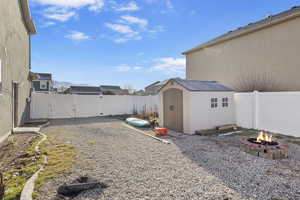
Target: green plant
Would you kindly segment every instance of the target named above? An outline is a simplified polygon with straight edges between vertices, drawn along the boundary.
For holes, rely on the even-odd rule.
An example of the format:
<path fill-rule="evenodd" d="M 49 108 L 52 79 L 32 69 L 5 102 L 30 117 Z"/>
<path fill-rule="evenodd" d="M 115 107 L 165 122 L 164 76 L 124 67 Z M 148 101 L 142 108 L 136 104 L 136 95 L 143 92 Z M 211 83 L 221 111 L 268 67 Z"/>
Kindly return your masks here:
<path fill-rule="evenodd" d="M 29 149 L 27 150 L 26 157 L 20 158 L 18 158 L 16 162 L 20 164 L 4 174 L 5 179 L 4 183 L 7 190 L 6 191 L 4 198 L 4 200 L 15 200 L 19 199 L 24 186 L 26 182 L 33 174 L 39 170 L 41 162 L 41 156 L 35 152 L 35 148 L 40 139 L 38 136 L 31 145 Z"/>

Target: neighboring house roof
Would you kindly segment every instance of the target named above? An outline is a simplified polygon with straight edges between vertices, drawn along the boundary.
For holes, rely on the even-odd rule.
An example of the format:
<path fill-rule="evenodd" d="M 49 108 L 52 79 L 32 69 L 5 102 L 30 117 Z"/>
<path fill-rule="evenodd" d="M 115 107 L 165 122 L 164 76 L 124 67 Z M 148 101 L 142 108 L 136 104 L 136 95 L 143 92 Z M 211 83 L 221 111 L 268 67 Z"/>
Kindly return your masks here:
<path fill-rule="evenodd" d="M 105 85 L 101 85 L 100 87 L 103 92 L 110 91 L 118 91 L 122 90 L 120 86 L 115 86 Z"/>
<path fill-rule="evenodd" d="M 28 0 L 20 0 L 20 5 L 22 12 L 24 22 L 29 34 L 32 35 L 36 34 L 37 32 L 34 22 L 31 17 L 30 10 L 28 2 Z"/>
<path fill-rule="evenodd" d="M 161 82 L 159 81 L 157 81 L 145 87 L 145 89 L 149 88 L 158 84 L 159 83 Z"/>
<path fill-rule="evenodd" d="M 52 78 L 52 74 L 48 73 L 35 73 L 37 76 L 37 80 L 50 80 L 51 82 Z"/>
<path fill-rule="evenodd" d="M 101 93 L 101 91 L 100 87 L 96 86 L 70 86 L 70 88 L 69 88 L 64 92 L 73 93 L 93 93 L 97 94 Z"/>
<path fill-rule="evenodd" d="M 257 22 L 248 24 L 247 26 L 241 27 L 235 30 L 231 31 L 205 43 L 201 44 L 197 46 L 196 47 L 182 53 L 185 55 L 198 50 L 215 45 L 216 44 L 229 40 L 239 37 L 243 35 L 258 31 L 259 30 L 281 23 L 285 22 L 285 21 L 293 19 L 300 16 L 300 6 L 298 6 L 291 8 L 292 9 L 280 13 L 266 18 Z"/>
<path fill-rule="evenodd" d="M 174 79 L 170 79 L 168 82 L 168 83 L 172 81 L 176 82 L 177 83 L 186 89 L 190 91 L 220 91 L 224 92 L 229 91 L 234 91 L 234 90 L 216 81 L 209 81 L 195 80 L 191 80 L 176 78 Z M 163 88 L 162 86 L 161 90 Z"/>
<path fill-rule="evenodd" d="M 150 95 L 157 94 L 160 90 L 170 79 L 169 79 L 162 81 L 158 81 L 150 85 L 145 88 L 145 94 L 149 95 L 150 93 Z"/>

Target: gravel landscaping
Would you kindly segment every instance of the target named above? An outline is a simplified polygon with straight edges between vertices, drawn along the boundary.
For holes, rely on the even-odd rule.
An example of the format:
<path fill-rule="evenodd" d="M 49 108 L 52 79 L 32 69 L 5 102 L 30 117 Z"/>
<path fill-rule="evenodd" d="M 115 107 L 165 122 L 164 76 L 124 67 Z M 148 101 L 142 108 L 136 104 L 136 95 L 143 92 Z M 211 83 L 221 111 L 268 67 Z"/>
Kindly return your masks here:
<path fill-rule="evenodd" d="M 72 199 L 79 200 L 106 200 L 111 199 L 115 200 L 152 199 L 204 199 L 208 200 L 243 199 L 259 199 L 263 200 L 272 199 L 300 199 L 300 146 L 290 143 L 290 158 L 283 160 L 267 160 L 249 155 L 240 151 L 239 144 L 240 136 L 209 137 L 191 136 L 180 134 L 175 134 L 171 137 L 164 137 L 173 144 L 165 144 L 143 135 L 124 126 L 122 121 L 106 118 L 91 119 L 61 120 L 52 121 L 50 126 L 42 131 L 50 136 L 56 132 L 61 132 L 60 142 L 74 145 L 78 156 L 72 173 L 62 177 L 48 180 L 38 191 L 40 200 L 63 199 L 55 194 L 58 186 L 64 183 L 70 183 L 80 176 L 87 175 L 108 186 L 105 190 L 100 188 L 84 192 Z"/>

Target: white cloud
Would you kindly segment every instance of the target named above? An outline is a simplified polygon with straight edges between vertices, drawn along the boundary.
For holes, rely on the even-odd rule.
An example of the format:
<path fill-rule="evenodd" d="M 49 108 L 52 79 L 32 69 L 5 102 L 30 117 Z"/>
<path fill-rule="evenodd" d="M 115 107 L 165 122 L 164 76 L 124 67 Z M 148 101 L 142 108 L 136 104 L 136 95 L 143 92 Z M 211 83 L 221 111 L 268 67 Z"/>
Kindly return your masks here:
<path fill-rule="evenodd" d="M 106 23 L 105 26 L 117 32 L 125 34 L 135 34 L 135 33 L 131 28 L 130 26 L 118 24 L 114 24 Z"/>
<path fill-rule="evenodd" d="M 101 10 L 104 6 L 104 0 L 95 0 L 95 3 L 90 6 L 89 9 L 89 10 L 93 11 L 97 11 Z"/>
<path fill-rule="evenodd" d="M 78 10 L 86 6 L 89 10 L 93 11 L 98 12 L 104 7 L 104 4 L 105 0 L 31 0 L 34 2 L 47 7 L 47 8 L 43 10 L 42 15 L 47 18 L 49 19 L 56 20 L 61 22 L 65 22 L 76 16 L 77 16 Z"/>
<path fill-rule="evenodd" d="M 144 27 L 148 25 L 148 20 L 141 18 L 136 17 L 129 15 L 123 15 L 122 17 L 121 15 L 122 22 L 128 23 L 131 24 L 137 24 L 142 27 Z"/>
<path fill-rule="evenodd" d="M 121 65 L 123 66 L 119 66 L 115 67 L 116 70 L 120 72 L 126 72 L 130 71 L 135 70 L 135 71 L 143 69 L 143 67 L 139 66 L 133 66 Z"/>
<path fill-rule="evenodd" d="M 172 0 L 166 0 L 166 7 L 170 10 L 174 10 L 174 7 L 171 1 Z"/>
<path fill-rule="evenodd" d="M 159 25 L 160 26 L 156 26 L 151 29 L 148 29 L 148 32 L 154 34 L 156 34 L 160 32 L 164 32 L 165 30 L 165 28 L 164 27 Z"/>
<path fill-rule="evenodd" d="M 113 40 L 117 43 L 122 43 L 126 42 L 130 40 L 140 40 L 143 38 L 139 35 L 141 34 L 137 31 L 134 31 L 130 26 L 119 24 L 114 24 L 106 23 L 105 26 L 116 32 L 120 34 L 120 36 Z"/>
<path fill-rule="evenodd" d="M 50 21 L 46 21 L 48 22 L 43 22 L 41 25 L 41 27 L 45 28 L 51 26 L 55 25 L 57 23 Z"/>
<path fill-rule="evenodd" d="M 125 72 L 130 71 L 131 67 L 127 66 L 119 66 L 114 68 L 116 69 L 116 70 L 120 72 Z"/>
<path fill-rule="evenodd" d="M 69 9 L 63 8 L 53 7 L 49 7 L 43 11 L 43 13 L 45 17 L 50 19 L 55 20 L 62 22 L 68 21 L 70 19 L 76 15 L 76 12 Z"/>
<path fill-rule="evenodd" d="M 118 11 L 136 11 L 140 9 L 136 3 L 135 1 L 132 1 L 128 3 L 128 5 L 116 7 L 115 10 Z"/>
<path fill-rule="evenodd" d="M 139 70 L 143 68 L 144 67 L 137 66 L 132 68 L 135 70 Z"/>
<path fill-rule="evenodd" d="M 93 10 L 97 10 L 102 8 L 104 5 L 104 0 L 34 0 L 34 2 L 36 2 L 42 5 L 46 5 L 59 7 L 72 8 L 79 8 L 87 6 L 89 6 L 89 9 Z"/>
<path fill-rule="evenodd" d="M 139 18 L 134 16 L 128 15 L 124 15 L 120 17 L 121 18 L 117 21 L 118 22 L 113 24 L 111 23 L 106 23 L 105 26 L 118 33 L 120 35 L 116 35 L 111 37 L 115 43 L 124 43 L 131 40 L 142 40 L 145 35 L 149 37 L 154 38 L 157 33 L 162 32 L 165 30 L 163 26 L 159 26 L 149 27 L 148 26 L 149 23 L 147 19 Z"/>
<path fill-rule="evenodd" d="M 67 38 L 75 41 L 81 41 L 85 40 L 90 39 L 90 36 L 89 36 L 84 33 L 76 31 L 71 31 L 68 35 L 64 36 Z"/>
<path fill-rule="evenodd" d="M 157 3 L 161 4 L 165 4 L 163 5 L 167 8 L 163 10 L 160 12 L 163 14 L 170 12 L 174 12 L 175 10 L 173 4 L 171 0 L 145 0 L 146 3 L 151 4 Z"/>
<path fill-rule="evenodd" d="M 154 61 L 156 64 L 150 68 L 152 69 L 150 70 L 158 71 L 162 71 L 168 74 L 181 74 L 185 72 L 186 64 L 186 59 L 184 58 L 178 58 L 166 57 L 168 58 L 163 58 L 155 59 Z"/>

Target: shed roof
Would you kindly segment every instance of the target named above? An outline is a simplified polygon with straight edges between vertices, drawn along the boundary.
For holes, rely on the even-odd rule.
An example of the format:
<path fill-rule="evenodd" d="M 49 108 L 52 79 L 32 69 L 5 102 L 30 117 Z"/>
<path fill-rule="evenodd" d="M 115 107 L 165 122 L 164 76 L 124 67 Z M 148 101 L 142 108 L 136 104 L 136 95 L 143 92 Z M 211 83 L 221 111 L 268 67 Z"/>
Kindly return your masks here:
<path fill-rule="evenodd" d="M 191 80 L 176 78 L 174 79 L 170 79 L 169 82 L 172 81 L 174 81 L 186 89 L 190 91 L 218 91 L 223 92 L 230 91 L 234 91 L 234 90 L 224 85 L 219 82 L 215 81 L 211 81 L 195 80 Z M 163 88 L 162 86 L 161 90 Z"/>
<path fill-rule="evenodd" d="M 207 47 L 212 46 L 219 43 L 250 33 L 266 28 L 273 25 L 278 24 L 283 22 L 300 16 L 300 6 L 297 6 L 293 7 L 289 10 L 287 10 L 275 15 L 272 15 L 266 18 L 259 21 L 253 23 L 249 23 L 248 25 L 239 28 L 224 34 L 216 38 L 204 43 L 197 46 L 187 51 L 183 52 L 183 54 L 187 54 Z"/>

